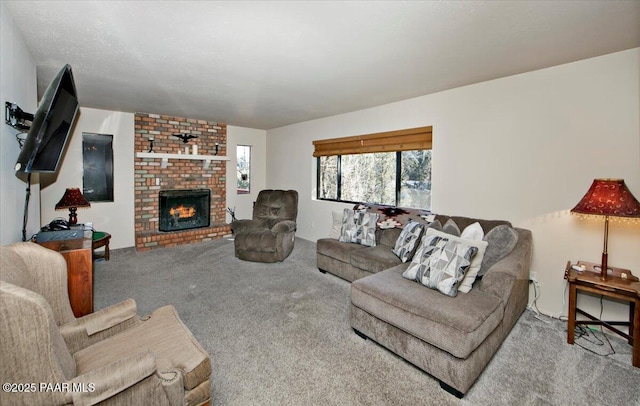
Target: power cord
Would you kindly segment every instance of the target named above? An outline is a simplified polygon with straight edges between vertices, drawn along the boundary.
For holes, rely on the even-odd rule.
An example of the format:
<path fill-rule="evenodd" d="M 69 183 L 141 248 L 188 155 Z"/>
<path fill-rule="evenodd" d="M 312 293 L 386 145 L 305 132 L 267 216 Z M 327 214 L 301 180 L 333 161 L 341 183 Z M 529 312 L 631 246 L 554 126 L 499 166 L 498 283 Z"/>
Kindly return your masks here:
<path fill-rule="evenodd" d="M 549 324 L 552 322 L 551 319 L 556 319 L 562 321 L 566 321 L 569 319 L 565 316 L 560 315 L 556 316 L 550 314 L 542 313 L 537 306 L 537 301 L 540 296 L 540 286 L 537 280 L 531 280 L 530 278 L 529 283 L 533 284 L 534 290 L 534 298 L 532 302 L 526 308 L 534 313 L 535 313 L 535 318 L 539 320 Z M 541 316 L 548 318 L 549 319 L 543 319 Z"/>
<path fill-rule="evenodd" d="M 604 333 L 602 325 L 600 325 L 600 332 L 604 340 L 597 337 L 595 333 L 598 330 L 586 328 L 582 325 L 576 325 L 574 332 L 574 343 L 585 350 L 599 356 L 606 357 L 615 354 L 617 354 L 608 338 L 606 333 Z M 583 339 L 589 343 L 597 347 L 605 345 L 604 341 L 608 344 L 609 350 L 606 354 L 601 354 L 593 350 L 582 345 L 576 340 Z M 602 320 L 603 308 L 603 294 L 600 297 L 600 312 L 599 319 Z"/>

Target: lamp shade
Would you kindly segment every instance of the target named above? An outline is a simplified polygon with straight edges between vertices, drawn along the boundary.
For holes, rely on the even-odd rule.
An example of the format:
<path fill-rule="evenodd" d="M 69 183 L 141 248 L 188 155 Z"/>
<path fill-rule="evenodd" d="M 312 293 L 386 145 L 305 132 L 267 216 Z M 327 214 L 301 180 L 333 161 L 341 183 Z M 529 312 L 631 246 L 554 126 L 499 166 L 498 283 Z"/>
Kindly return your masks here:
<path fill-rule="evenodd" d="M 79 188 L 67 188 L 63 196 L 60 200 L 55 206 L 55 210 L 60 210 L 75 207 L 75 208 L 82 207 L 91 207 L 90 203 L 84 197 Z"/>
<path fill-rule="evenodd" d="M 634 197 L 625 184 L 623 179 L 595 179 L 587 192 L 575 207 L 571 211 L 572 213 L 589 216 L 608 216 L 625 218 L 631 221 L 640 221 L 640 202 Z"/>

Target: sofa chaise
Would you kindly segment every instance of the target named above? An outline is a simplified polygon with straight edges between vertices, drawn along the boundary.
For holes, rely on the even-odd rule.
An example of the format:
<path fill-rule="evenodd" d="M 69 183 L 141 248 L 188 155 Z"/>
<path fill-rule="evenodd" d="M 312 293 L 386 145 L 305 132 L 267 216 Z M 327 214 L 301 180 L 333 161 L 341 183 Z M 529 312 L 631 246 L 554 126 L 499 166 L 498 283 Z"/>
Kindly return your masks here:
<path fill-rule="evenodd" d="M 442 225 L 452 219 L 461 230 L 478 221 L 486 234 L 497 226 L 508 226 L 516 237 L 508 252 L 487 269 L 480 280 L 476 280 L 467 293 L 458 292 L 454 298 L 402 276 L 412 261 L 402 262 L 391 250 L 400 233 L 399 229 L 376 229 L 376 247 L 371 247 L 330 239 L 320 239 L 317 244 L 317 262 L 321 272 L 329 272 L 351 282 L 351 326 L 359 336 L 373 340 L 439 380 L 441 387 L 458 397 L 462 397 L 474 383 L 526 308 L 528 301 L 528 280 L 532 249 L 532 236 L 529 230 L 511 227 L 509 222 L 437 215 L 435 219 Z"/>

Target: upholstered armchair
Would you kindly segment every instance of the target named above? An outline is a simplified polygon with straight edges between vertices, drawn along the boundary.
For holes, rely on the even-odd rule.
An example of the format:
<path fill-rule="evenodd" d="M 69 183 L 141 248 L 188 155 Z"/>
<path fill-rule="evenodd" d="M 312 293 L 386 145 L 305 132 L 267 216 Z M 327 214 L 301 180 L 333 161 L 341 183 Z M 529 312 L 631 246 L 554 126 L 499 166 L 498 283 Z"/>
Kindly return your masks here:
<path fill-rule="evenodd" d="M 294 190 L 262 190 L 258 195 L 253 207 L 253 220 L 237 220 L 232 222 L 231 226 L 234 236 L 235 256 L 241 259 L 256 262 L 281 262 L 293 251 L 295 235 L 298 204 L 298 192 Z"/>
<path fill-rule="evenodd" d="M 0 391 L 0 404 L 61 405 L 132 405 L 136 404 L 171 405 L 206 405 L 210 403 L 210 382 L 211 366 L 209 356 L 178 316 L 173 306 L 164 306 L 145 317 L 138 316 L 135 301 L 131 299 L 76 319 L 72 312 L 67 291 L 67 265 L 61 254 L 29 242 L 0 247 L 0 351 L 2 358 L 0 365 L 0 380 L 4 383 L 17 383 L 16 391 Z M 24 384 L 35 384 L 25 390 Z"/>

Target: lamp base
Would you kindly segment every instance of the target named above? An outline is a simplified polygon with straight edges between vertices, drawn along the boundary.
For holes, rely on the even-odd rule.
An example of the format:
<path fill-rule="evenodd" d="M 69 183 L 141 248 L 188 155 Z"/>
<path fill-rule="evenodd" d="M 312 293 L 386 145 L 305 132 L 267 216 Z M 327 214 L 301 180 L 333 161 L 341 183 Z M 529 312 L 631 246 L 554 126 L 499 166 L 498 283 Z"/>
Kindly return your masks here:
<path fill-rule="evenodd" d="M 69 210 L 70 214 L 69 215 L 69 223 L 72 224 L 77 224 L 77 208 L 75 207 L 70 207 Z"/>

